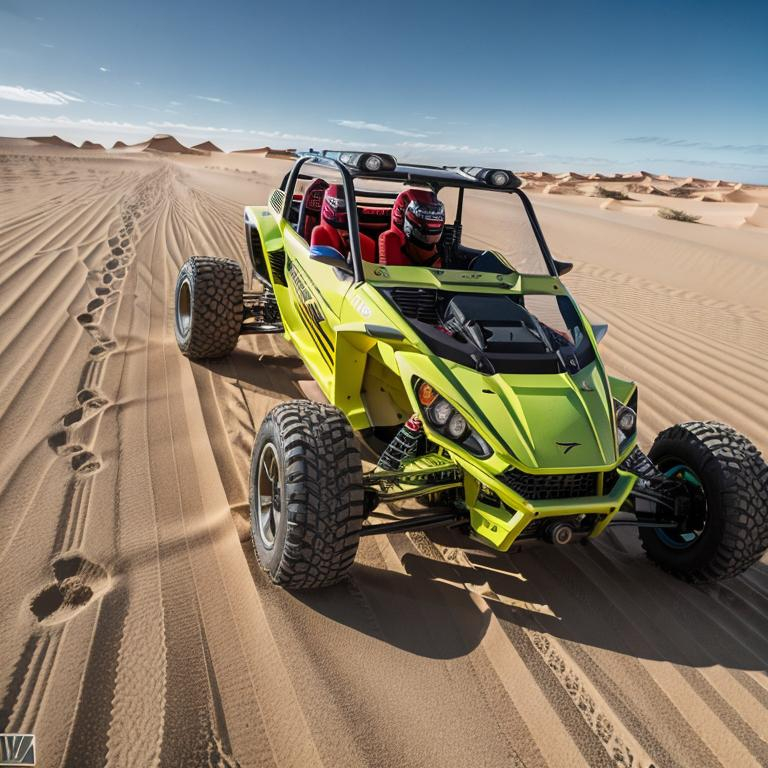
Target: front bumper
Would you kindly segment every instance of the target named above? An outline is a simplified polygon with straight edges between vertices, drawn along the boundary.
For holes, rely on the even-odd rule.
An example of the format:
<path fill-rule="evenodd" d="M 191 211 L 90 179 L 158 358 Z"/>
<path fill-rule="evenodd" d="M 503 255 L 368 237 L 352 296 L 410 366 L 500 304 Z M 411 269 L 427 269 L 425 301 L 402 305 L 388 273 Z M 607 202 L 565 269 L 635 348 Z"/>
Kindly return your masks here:
<path fill-rule="evenodd" d="M 505 552 L 530 523 L 543 518 L 572 516 L 588 514 L 597 516 L 598 520 L 589 536 L 595 536 L 601 533 L 624 503 L 631 492 L 637 479 L 635 475 L 620 469 L 612 470 L 618 475 L 609 491 L 595 495 L 532 501 L 524 498 L 513 490 L 498 477 L 484 473 L 476 465 L 455 456 L 454 458 L 464 471 L 464 483 L 465 501 L 469 510 L 471 526 L 478 537 L 494 548 Z M 495 506 L 484 501 L 483 487 L 490 490 L 501 500 L 501 505 Z M 602 478 L 597 478 L 597 491 L 602 490 Z"/>

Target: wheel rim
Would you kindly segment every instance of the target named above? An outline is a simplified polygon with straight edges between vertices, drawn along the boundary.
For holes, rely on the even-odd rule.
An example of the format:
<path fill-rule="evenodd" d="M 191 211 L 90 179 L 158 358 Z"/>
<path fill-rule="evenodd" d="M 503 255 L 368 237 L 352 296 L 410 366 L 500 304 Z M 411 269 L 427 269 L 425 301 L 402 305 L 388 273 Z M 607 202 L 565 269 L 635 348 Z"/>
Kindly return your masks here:
<path fill-rule="evenodd" d="M 191 294 L 191 288 L 188 280 L 184 279 L 180 284 L 177 298 L 176 313 L 177 323 L 179 330 L 185 337 L 188 332 L 191 324 L 192 305 Z"/>
<path fill-rule="evenodd" d="M 686 549 L 694 545 L 701 538 L 706 526 L 706 498 L 701 480 L 686 464 L 676 463 L 661 472 L 666 477 L 677 480 L 688 486 L 694 499 L 698 498 L 700 503 L 704 505 L 703 513 L 700 524 L 692 530 L 687 531 L 659 528 L 655 529 L 656 535 L 665 545 L 673 549 Z"/>
<path fill-rule="evenodd" d="M 259 535 L 266 548 L 272 549 L 282 514 L 280 471 L 276 449 L 272 443 L 267 443 L 262 450 L 258 460 L 257 478 L 256 519 Z"/>

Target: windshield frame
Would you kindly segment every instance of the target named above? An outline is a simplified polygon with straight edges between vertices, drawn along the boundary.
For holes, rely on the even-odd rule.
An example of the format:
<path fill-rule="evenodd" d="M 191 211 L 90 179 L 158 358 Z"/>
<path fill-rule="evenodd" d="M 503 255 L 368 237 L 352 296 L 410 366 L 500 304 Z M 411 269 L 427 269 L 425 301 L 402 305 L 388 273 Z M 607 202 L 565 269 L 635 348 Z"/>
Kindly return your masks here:
<path fill-rule="evenodd" d="M 340 174 L 346 200 L 351 201 L 347 206 L 351 266 L 356 284 L 366 282 L 359 236 L 359 224 L 356 193 L 354 180 L 361 179 L 407 183 L 430 186 L 437 195 L 444 189 L 458 189 L 458 200 L 455 224 L 462 225 L 464 189 L 469 188 L 497 194 L 514 194 L 519 197 L 538 245 L 549 275 L 558 279 L 558 271 L 553 257 L 547 244 L 530 199 L 519 187 L 511 189 L 497 189 L 480 184 L 475 181 L 446 180 L 445 169 L 436 168 L 434 176 L 427 178 L 429 169 L 422 167 L 425 175 L 417 178 L 406 172 L 381 174 L 360 172 L 331 157 L 310 156 L 299 157 L 290 172 L 284 177 L 280 188 L 285 194 L 281 216 L 288 223 L 295 189 L 299 179 L 315 178 L 299 173 L 305 164 L 322 167 L 332 167 Z M 391 197 L 387 192 L 380 197 Z M 423 269 L 426 267 L 411 267 L 415 269 Z"/>

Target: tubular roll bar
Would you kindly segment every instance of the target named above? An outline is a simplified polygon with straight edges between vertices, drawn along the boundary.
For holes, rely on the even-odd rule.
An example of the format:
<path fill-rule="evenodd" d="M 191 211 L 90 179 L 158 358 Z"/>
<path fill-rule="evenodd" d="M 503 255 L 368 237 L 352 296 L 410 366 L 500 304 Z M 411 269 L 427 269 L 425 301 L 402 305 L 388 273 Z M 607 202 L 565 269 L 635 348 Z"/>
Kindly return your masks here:
<path fill-rule="evenodd" d="M 361 249 L 359 235 L 359 219 L 357 209 L 353 177 L 348 167 L 336 158 L 318 154 L 306 154 L 302 153 L 291 170 L 283 180 L 281 187 L 285 193 L 285 200 L 281 216 L 288 221 L 295 188 L 298 180 L 314 178 L 299 173 L 305 162 L 332 168 L 340 173 L 346 201 L 350 240 L 350 254 L 355 282 L 360 283 L 364 281 Z M 555 262 L 547 244 L 529 197 L 520 188 L 504 189 L 478 184 L 462 184 L 440 183 L 441 179 L 435 179 L 433 186 L 436 192 L 444 188 L 458 188 L 459 198 L 456 221 L 460 223 L 463 210 L 464 189 L 468 188 L 500 193 L 515 194 L 520 198 L 547 267 L 552 277 L 559 278 Z M 354 175 L 369 179 L 408 182 L 409 176 L 405 174 L 401 177 L 393 175 L 397 171 L 379 173 L 373 172 Z M 389 198 L 389 193 L 378 193 L 369 196 L 376 197 Z M 418 166 L 428 170 L 430 166 Z M 450 170 L 447 166 L 441 170 Z"/>
<path fill-rule="evenodd" d="M 359 223 L 352 177 L 346 166 L 336 159 L 309 155 L 298 159 L 288 176 L 285 187 L 285 199 L 281 216 L 288 222 L 294 192 L 301 168 L 306 162 L 333 167 L 340 173 L 345 196 L 350 244 L 350 253 L 355 283 L 359 283 L 364 281 L 361 250 L 359 236 Z"/>

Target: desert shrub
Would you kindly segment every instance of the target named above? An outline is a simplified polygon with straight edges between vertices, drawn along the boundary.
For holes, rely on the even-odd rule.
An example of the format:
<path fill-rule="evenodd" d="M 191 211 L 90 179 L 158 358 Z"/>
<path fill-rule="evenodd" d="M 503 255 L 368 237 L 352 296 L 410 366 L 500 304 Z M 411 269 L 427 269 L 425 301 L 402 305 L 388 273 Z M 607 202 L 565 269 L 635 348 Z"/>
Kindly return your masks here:
<path fill-rule="evenodd" d="M 657 211 L 658 216 L 664 219 L 679 221 L 691 223 L 695 223 L 699 221 L 701 217 L 689 214 L 682 210 L 666 208 L 659 208 L 658 213 Z"/>
<path fill-rule="evenodd" d="M 619 200 L 630 200 L 631 198 L 623 192 L 611 190 L 601 186 L 597 186 L 595 192 L 595 197 L 607 198 Z"/>

